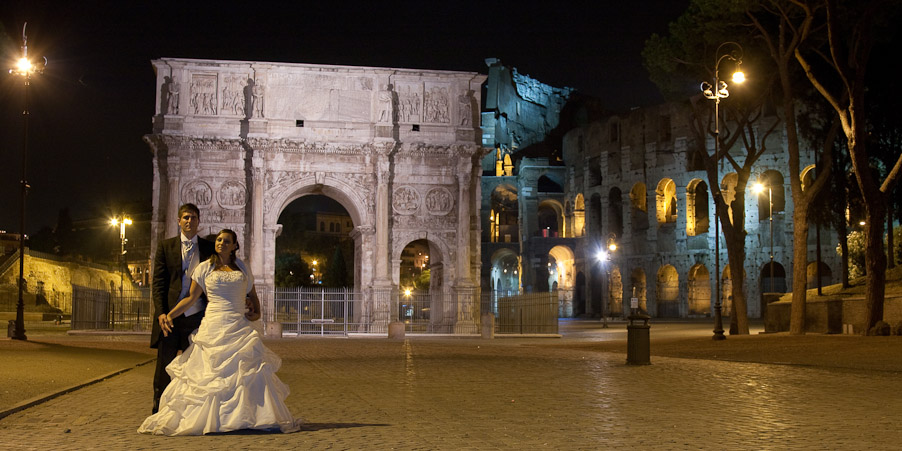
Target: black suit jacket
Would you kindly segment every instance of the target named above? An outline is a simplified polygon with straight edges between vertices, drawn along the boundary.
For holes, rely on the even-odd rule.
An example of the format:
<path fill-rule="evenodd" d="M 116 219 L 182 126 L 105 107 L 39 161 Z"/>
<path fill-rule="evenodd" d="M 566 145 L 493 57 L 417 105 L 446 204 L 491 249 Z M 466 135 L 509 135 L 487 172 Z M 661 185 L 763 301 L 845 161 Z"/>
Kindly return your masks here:
<path fill-rule="evenodd" d="M 154 314 L 152 318 L 152 324 L 151 347 L 156 349 L 162 332 L 157 318 L 162 314 L 167 313 L 178 303 L 182 287 L 182 264 L 180 236 L 162 240 L 159 244 L 154 257 L 153 268 L 152 296 L 154 307 Z M 198 242 L 199 262 L 203 262 L 211 256 L 215 251 L 213 243 L 198 236 Z"/>

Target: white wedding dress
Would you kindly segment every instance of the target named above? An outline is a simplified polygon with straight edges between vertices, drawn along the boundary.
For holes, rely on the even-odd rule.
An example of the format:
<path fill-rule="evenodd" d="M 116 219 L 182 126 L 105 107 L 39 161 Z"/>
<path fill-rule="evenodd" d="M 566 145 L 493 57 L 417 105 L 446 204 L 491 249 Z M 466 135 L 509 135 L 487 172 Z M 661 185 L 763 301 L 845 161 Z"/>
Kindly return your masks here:
<path fill-rule="evenodd" d="M 242 263 L 238 262 L 243 271 L 213 271 L 209 262 L 203 262 L 195 271 L 192 278 L 204 288 L 208 301 L 205 316 L 189 347 L 165 368 L 173 380 L 161 395 L 159 411 L 146 419 L 137 432 L 161 435 L 197 435 L 246 429 L 267 429 L 288 432 L 298 431 L 301 421 L 293 417 L 284 402 L 290 390 L 274 373 L 281 367 L 281 359 L 262 344 L 262 335 L 244 315 L 248 280 L 253 278 Z"/>

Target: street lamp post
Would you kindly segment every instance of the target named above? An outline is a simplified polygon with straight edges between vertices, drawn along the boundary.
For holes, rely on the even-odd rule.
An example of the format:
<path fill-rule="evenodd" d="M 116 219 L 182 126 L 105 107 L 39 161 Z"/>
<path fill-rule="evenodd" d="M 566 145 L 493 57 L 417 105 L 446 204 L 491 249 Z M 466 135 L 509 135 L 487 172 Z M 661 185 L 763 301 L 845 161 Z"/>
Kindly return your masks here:
<path fill-rule="evenodd" d="M 127 264 L 125 258 L 127 251 L 125 248 L 127 242 L 126 233 L 126 226 L 132 224 L 132 220 L 122 215 L 122 216 L 110 219 L 110 224 L 113 226 L 119 226 L 120 230 L 120 244 L 121 244 L 119 257 L 120 277 L 120 284 L 119 289 L 120 299 L 123 297 L 124 272 L 127 268 Z M 123 267 L 124 263 L 126 267 Z"/>
<path fill-rule="evenodd" d="M 606 266 L 606 263 L 612 260 L 613 256 L 617 249 L 616 237 L 612 232 L 607 239 L 606 248 L 599 251 L 597 257 L 602 266 L 602 301 L 601 310 L 603 322 L 602 328 L 608 328 L 607 319 L 608 305 L 610 302 L 610 291 L 612 283 L 610 271 Z"/>
<path fill-rule="evenodd" d="M 735 62 L 738 70 L 733 74 L 733 82 L 741 84 L 744 80 L 744 75 L 741 71 L 742 48 L 738 43 L 730 41 L 721 44 L 715 52 L 715 56 L 721 55 L 717 58 L 714 70 L 714 85 L 702 81 L 700 88 L 705 97 L 715 102 L 715 128 L 714 132 L 715 142 L 715 151 L 714 158 L 722 163 L 720 155 L 719 124 L 719 104 L 721 99 L 729 97 L 728 84 L 719 78 L 719 65 L 723 60 L 728 59 Z M 713 340 L 721 340 L 725 339 L 722 322 L 722 315 L 720 277 L 720 248 L 719 244 L 720 238 L 720 216 L 717 207 L 717 200 L 723 196 L 720 190 L 720 183 L 716 183 L 712 193 L 715 204 L 715 253 L 716 291 L 714 311 L 715 315 L 715 326 Z M 735 50 L 719 55 L 724 47 L 730 45 L 735 46 Z M 717 176 L 719 180 L 720 171 L 718 170 Z"/>
<path fill-rule="evenodd" d="M 28 58 L 26 28 L 27 22 L 23 26 L 23 35 L 22 56 L 17 62 L 15 67 L 10 69 L 8 73 L 23 77 L 24 83 L 23 136 L 21 171 L 20 227 L 19 244 L 19 266 L 18 289 L 18 299 L 15 326 L 11 338 L 21 340 L 27 340 L 24 325 L 24 289 L 25 281 L 24 277 L 26 206 L 27 191 L 29 187 L 27 180 L 28 121 L 29 115 L 28 105 L 30 80 L 33 74 L 41 74 L 46 64 L 46 57 L 41 65 L 32 64 Z"/>
<path fill-rule="evenodd" d="M 770 182 L 767 186 L 769 203 L 769 217 L 770 239 L 770 277 L 771 293 L 775 292 L 774 277 L 774 230 L 773 223 L 774 219 L 773 214 L 773 196 L 772 198 L 773 191 Z M 760 183 L 756 183 L 753 188 L 756 194 L 761 194 L 766 186 Z"/>

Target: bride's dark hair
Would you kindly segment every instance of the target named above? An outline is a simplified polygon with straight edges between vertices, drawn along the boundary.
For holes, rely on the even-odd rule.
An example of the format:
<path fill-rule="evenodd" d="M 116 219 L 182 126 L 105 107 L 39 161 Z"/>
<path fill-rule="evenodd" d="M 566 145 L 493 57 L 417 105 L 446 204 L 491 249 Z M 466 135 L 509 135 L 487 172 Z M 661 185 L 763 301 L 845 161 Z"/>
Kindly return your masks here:
<path fill-rule="evenodd" d="M 224 234 L 229 234 L 237 247 L 231 252 L 231 265 L 236 265 L 236 251 L 240 249 L 240 245 L 238 241 L 236 232 L 230 229 L 223 229 L 215 235 L 217 236 Z M 219 254 L 215 252 L 210 256 L 210 260 L 213 265 L 221 264 Z"/>

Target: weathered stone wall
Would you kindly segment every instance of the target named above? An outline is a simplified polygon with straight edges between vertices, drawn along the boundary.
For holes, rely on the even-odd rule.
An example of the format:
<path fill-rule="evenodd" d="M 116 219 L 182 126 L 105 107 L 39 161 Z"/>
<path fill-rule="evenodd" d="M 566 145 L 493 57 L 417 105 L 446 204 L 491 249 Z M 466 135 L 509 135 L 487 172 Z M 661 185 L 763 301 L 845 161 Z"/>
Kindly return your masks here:
<path fill-rule="evenodd" d="M 127 276 L 121 279 L 121 274 L 113 267 L 105 267 L 101 265 L 71 262 L 27 250 L 24 263 L 24 277 L 26 281 L 26 291 L 32 295 L 37 294 L 41 288 L 46 299 L 52 306 L 60 309 L 67 314 L 71 313 L 71 303 L 72 285 L 111 290 L 118 289 L 121 280 L 126 291 L 137 288 Z M 19 274 L 18 256 L 12 262 L 0 275 L 0 284 L 13 287 L 14 292 Z"/>

